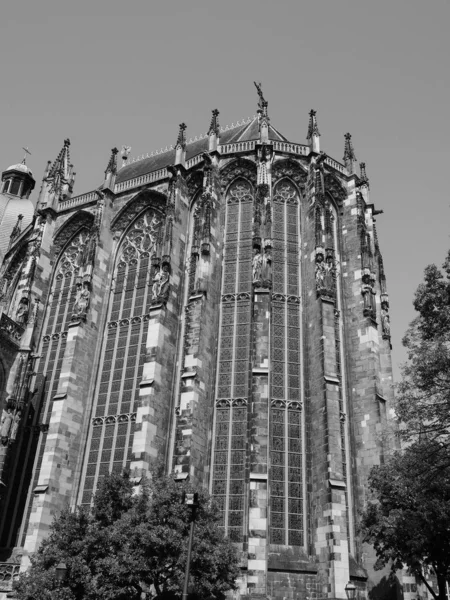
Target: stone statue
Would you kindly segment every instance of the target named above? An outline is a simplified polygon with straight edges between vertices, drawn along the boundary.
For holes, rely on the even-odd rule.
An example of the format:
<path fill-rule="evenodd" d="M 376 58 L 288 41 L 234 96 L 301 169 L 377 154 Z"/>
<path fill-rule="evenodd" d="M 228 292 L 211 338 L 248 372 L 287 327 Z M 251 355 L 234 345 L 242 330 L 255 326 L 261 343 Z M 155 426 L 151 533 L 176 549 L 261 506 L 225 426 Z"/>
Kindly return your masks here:
<path fill-rule="evenodd" d="M 152 301 L 156 301 L 158 298 L 159 291 L 160 287 L 160 282 L 162 275 L 162 271 L 158 268 L 153 278 L 152 291 Z"/>
<path fill-rule="evenodd" d="M 262 276 L 266 286 L 269 287 L 271 282 L 271 277 L 272 275 L 271 270 L 272 256 L 270 248 L 266 248 L 262 260 Z"/>
<path fill-rule="evenodd" d="M 333 293 L 335 289 L 335 269 L 334 264 L 333 257 L 331 254 L 327 256 L 326 263 L 324 266 L 323 284 L 327 291 Z"/>
<path fill-rule="evenodd" d="M 318 291 L 325 287 L 325 282 L 326 268 L 324 264 L 324 258 L 322 253 L 318 253 L 316 256 L 316 264 L 315 273 L 316 287 Z"/>
<path fill-rule="evenodd" d="M 13 420 L 12 425 L 10 432 L 10 437 L 9 435 L 10 442 L 14 442 L 16 439 L 20 421 L 21 419 L 21 411 L 18 411 L 15 415 Z"/>
<path fill-rule="evenodd" d="M 381 320 L 383 337 L 390 338 L 391 334 L 390 325 L 390 318 L 388 310 L 389 308 L 388 302 L 384 301 L 381 304 Z"/>
<path fill-rule="evenodd" d="M 153 279 L 152 292 L 152 302 L 167 301 L 169 293 L 169 281 L 170 277 L 168 265 L 163 265 L 162 269 L 158 270 Z"/>
<path fill-rule="evenodd" d="M 169 279 L 170 277 L 169 272 L 169 268 L 167 265 L 163 265 L 161 275 L 159 286 L 159 290 L 158 299 L 165 301 L 167 301 L 169 293 Z"/>
<path fill-rule="evenodd" d="M 89 305 L 90 297 L 90 292 L 88 284 L 84 283 L 77 293 L 77 294 L 73 309 L 73 317 L 78 318 L 85 318 Z"/>
<path fill-rule="evenodd" d="M 21 325 L 26 325 L 28 317 L 29 307 L 29 303 L 27 298 L 22 298 L 20 301 L 16 314 L 15 321 Z"/>
<path fill-rule="evenodd" d="M 253 275 L 253 283 L 257 283 L 261 280 L 263 264 L 263 259 L 259 250 L 260 249 L 254 248 L 254 254 L 252 263 Z"/>
<path fill-rule="evenodd" d="M 7 444 L 9 434 L 13 420 L 13 414 L 11 409 L 7 409 L 9 410 L 3 415 L 1 423 L 0 435 L 2 444 L 5 445 Z"/>

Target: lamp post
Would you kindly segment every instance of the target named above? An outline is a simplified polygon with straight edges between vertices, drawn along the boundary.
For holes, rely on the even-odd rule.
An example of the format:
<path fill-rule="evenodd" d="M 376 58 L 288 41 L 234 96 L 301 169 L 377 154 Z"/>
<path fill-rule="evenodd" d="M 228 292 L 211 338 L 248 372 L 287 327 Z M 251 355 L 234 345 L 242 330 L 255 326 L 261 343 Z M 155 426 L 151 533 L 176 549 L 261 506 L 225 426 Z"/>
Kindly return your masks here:
<path fill-rule="evenodd" d="M 67 571 L 67 567 L 65 562 L 60 562 L 56 567 L 56 578 L 60 586 L 64 581 L 66 576 Z"/>
<path fill-rule="evenodd" d="M 346 595 L 348 600 L 355 600 L 357 590 L 355 585 L 350 581 L 346 584 L 345 589 Z"/>
<path fill-rule="evenodd" d="M 182 600 L 187 600 L 188 592 L 188 588 L 190 567 L 192 547 L 194 530 L 194 525 L 195 519 L 196 509 L 198 505 L 198 493 L 193 493 L 183 492 L 182 499 L 182 503 L 185 504 L 191 508 L 191 514 L 190 529 L 188 547 L 185 574 L 184 584 L 183 589 Z"/>

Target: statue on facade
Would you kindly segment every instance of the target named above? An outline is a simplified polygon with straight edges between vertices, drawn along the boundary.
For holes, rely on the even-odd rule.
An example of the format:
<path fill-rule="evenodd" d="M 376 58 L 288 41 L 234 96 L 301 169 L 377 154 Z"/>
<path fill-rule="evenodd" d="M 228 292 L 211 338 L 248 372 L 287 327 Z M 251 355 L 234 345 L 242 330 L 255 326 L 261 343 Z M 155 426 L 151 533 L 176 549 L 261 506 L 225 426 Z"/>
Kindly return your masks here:
<path fill-rule="evenodd" d="M 11 409 L 8 409 L 6 413 L 3 415 L 1 423 L 0 434 L 1 441 L 3 445 L 7 445 L 10 431 L 13 421 L 14 416 Z"/>
<path fill-rule="evenodd" d="M 253 283 L 258 283 L 261 281 L 263 265 L 263 258 L 259 249 L 254 247 L 254 254 L 252 264 L 252 279 Z"/>
<path fill-rule="evenodd" d="M 87 282 L 85 282 L 82 287 L 78 290 L 75 302 L 73 307 L 73 311 L 72 320 L 85 319 L 89 305 L 90 299 L 90 291 L 89 286 Z"/>
<path fill-rule="evenodd" d="M 390 324 L 389 307 L 389 303 L 386 299 L 382 299 L 381 306 L 381 314 L 382 334 L 384 339 L 389 339 L 391 336 Z M 387 296 L 383 297 L 386 298 Z"/>
<path fill-rule="evenodd" d="M 271 269 L 272 261 L 271 247 L 266 247 L 264 253 L 262 260 L 262 277 L 265 287 L 271 287 L 272 273 Z"/>
<path fill-rule="evenodd" d="M 10 443 L 13 443 L 16 439 L 21 418 L 21 411 L 19 410 L 14 416 L 12 423 L 12 425 L 10 431 L 9 439 Z"/>
<path fill-rule="evenodd" d="M 319 293 L 325 286 L 325 282 L 326 268 L 324 262 L 324 255 L 320 252 L 316 254 L 316 263 L 315 272 L 316 288 Z"/>
<path fill-rule="evenodd" d="M 324 265 L 323 280 L 323 286 L 328 293 L 328 295 L 333 296 L 335 291 L 335 269 L 333 253 L 327 253 L 326 262 Z"/>
<path fill-rule="evenodd" d="M 170 278 L 169 267 L 167 264 L 164 264 L 161 269 L 157 271 L 153 279 L 152 292 L 152 303 L 162 302 L 166 302 L 168 300 L 170 283 L 169 282 Z"/>
<path fill-rule="evenodd" d="M 29 302 L 27 298 L 23 297 L 20 301 L 19 303 L 18 310 L 17 308 L 15 319 L 17 323 L 23 326 L 26 325 L 28 319 L 29 307 Z"/>

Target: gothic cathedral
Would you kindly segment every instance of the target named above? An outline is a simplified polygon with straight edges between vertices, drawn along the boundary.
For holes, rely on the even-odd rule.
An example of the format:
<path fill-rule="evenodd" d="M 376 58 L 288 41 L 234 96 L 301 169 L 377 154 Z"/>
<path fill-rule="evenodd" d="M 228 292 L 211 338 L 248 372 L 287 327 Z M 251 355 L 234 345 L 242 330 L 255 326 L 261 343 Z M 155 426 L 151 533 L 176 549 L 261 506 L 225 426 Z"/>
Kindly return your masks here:
<path fill-rule="evenodd" d="M 345 136 L 343 164 L 320 150 L 320 135 L 315 111 L 310 111 L 306 145 L 291 142 L 270 123 L 267 104 L 260 87 L 257 116 L 226 128 L 219 126 L 219 111 L 213 110 L 208 134 L 186 141 L 186 126 L 181 124 L 175 147 L 130 161 L 128 147 L 113 149 L 100 187 L 76 197 L 68 139 L 54 162 L 49 162 L 35 203 L 28 199 L 36 183 L 25 161 L 3 172 L 0 199 L 1 246 L 0 304 L 0 592 L 9 589 L 11 580 L 47 535 L 54 515 L 65 505 L 89 504 L 102 475 L 128 469 L 136 487 L 154 462 L 163 460 L 169 474 L 207 487 L 218 503 L 223 528 L 242 553 L 239 597 L 345 599 L 348 582 L 356 586 L 361 600 L 380 577 L 373 569 L 374 555 L 358 538 L 358 513 L 367 500 L 367 478 L 371 467 L 383 461 L 392 399 L 389 310 L 385 274 L 375 226 L 377 211 L 369 198 L 369 183 L 363 162 L 358 176 L 350 133 Z"/>

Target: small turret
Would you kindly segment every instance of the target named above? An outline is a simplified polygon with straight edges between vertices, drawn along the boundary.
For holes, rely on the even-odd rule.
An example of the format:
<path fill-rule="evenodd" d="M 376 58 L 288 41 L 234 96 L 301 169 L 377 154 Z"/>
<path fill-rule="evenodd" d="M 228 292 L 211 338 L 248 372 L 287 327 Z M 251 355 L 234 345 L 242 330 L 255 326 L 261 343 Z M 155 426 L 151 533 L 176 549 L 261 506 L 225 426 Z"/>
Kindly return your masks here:
<path fill-rule="evenodd" d="M 181 123 L 179 127 L 179 131 L 177 140 L 175 148 L 175 166 L 180 165 L 184 167 L 185 166 L 186 152 L 186 139 L 185 132 L 187 127 L 185 123 Z"/>
<path fill-rule="evenodd" d="M 316 115 L 316 110 L 311 110 L 309 114 L 310 119 L 309 120 L 308 130 L 307 135 L 307 140 L 310 146 L 310 151 L 319 154 L 320 152 L 320 133 L 318 127 Z"/>

